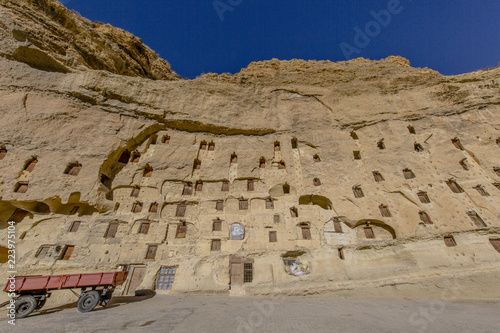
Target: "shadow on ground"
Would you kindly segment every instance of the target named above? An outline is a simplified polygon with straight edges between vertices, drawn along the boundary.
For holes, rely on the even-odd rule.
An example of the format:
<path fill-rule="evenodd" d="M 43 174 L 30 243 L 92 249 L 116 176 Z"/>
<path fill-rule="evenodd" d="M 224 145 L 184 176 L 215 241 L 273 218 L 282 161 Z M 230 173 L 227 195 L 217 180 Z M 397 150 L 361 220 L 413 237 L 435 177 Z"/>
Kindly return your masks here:
<path fill-rule="evenodd" d="M 139 302 L 149 299 L 155 296 L 157 294 L 151 290 L 138 290 L 135 292 L 135 296 L 113 296 L 109 303 L 104 307 L 98 306 L 92 311 L 100 311 L 120 306 L 125 304 Z M 34 312 L 28 317 L 33 317 L 55 313 L 59 312 L 63 310 L 77 307 L 77 301 L 65 304 L 56 307 L 45 309 L 47 310 L 42 309 Z"/>

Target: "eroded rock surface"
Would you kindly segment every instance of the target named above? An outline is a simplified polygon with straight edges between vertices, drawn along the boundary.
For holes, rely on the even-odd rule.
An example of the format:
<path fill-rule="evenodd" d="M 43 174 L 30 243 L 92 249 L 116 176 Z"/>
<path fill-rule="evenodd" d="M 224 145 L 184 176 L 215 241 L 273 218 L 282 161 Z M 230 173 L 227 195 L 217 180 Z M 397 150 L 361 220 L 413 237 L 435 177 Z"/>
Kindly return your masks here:
<path fill-rule="evenodd" d="M 348 62 L 273 60 L 253 63 L 234 75 L 206 74 L 194 80 L 178 80 L 168 64 L 142 45 L 138 39 L 121 30 L 81 19 L 54 1 L 2 1 L 0 12 L 3 42 L 0 46 L 0 110 L 3 125 L 0 138 L 0 245 L 7 246 L 7 221 L 17 220 L 17 266 L 22 275 L 129 269 L 134 279 L 119 291 L 132 294 L 135 289 L 158 288 L 157 292 L 230 292 L 234 294 L 313 294 L 328 291 L 343 295 L 434 297 L 499 298 L 497 283 L 500 272 L 500 156 L 499 89 L 500 68 L 449 77 L 432 70 L 413 68 L 405 58 L 393 57 L 377 61 L 357 59 Z M 295 260 L 307 266 L 308 275 L 294 276 L 286 273 Z M 244 229 L 244 237 L 229 232 Z M 0 279 L 5 279 L 7 269 L 1 269 Z"/>

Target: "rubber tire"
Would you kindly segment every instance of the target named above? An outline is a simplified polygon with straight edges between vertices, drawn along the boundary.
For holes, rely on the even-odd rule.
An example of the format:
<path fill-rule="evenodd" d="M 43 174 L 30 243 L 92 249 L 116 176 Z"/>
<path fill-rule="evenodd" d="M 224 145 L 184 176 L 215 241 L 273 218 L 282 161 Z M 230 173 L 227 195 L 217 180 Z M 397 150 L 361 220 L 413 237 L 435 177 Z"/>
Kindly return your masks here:
<path fill-rule="evenodd" d="M 78 310 L 83 313 L 92 311 L 97 305 L 99 303 L 100 297 L 99 292 L 94 290 L 92 290 L 84 293 L 79 299 L 77 305 Z"/>
<path fill-rule="evenodd" d="M 22 296 L 15 300 L 15 307 L 16 319 L 18 318 L 22 318 L 26 317 L 33 312 L 36 308 L 38 303 L 34 296 Z"/>

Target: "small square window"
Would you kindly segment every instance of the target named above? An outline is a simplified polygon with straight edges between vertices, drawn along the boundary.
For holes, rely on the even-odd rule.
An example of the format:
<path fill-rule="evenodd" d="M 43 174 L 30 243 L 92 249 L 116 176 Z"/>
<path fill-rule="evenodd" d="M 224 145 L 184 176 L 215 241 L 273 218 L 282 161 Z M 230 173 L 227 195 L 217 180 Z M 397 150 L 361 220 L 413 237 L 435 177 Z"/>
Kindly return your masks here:
<path fill-rule="evenodd" d="M 280 161 L 278 164 L 278 169 L 286 169 L 285 163 L 284 161 Z"/>
<path fill-rule="evenodd" d="M 8 220 L 8 221 L 12 221 L 18 223 L 22 221 L 27 215 L 28 213 L 29 212 L 21 209 L 16 209 L 13 214 L 12 214 Z"/>
<path fill-rule="evenodd" d="M 247 183 L 247 191 L 254 191 L 254 181 L 252 180 L 248 180 Z"/>
<path fill-rule="evenodd" d="M 265 168 L 266 164 L 266 161 L 264 157 L 261 157 L 260 161 L 259 159 L 259 167 L 261 168 Z"/>
<path fill-rule="evenodd" d="M 446 182 L 446 183 L 452 191 L 454 193 L 463 193 L 464 191 L 459 184 L 455 181 L 451 179 L 447 181 Z"/>
<path fill-rule="evenodd" d="M 15 185 L 14 192 L 19 193 L 26 193 L 28 189 L 28 182 L 19 182 Z"/>
<path fill-rule="evenodd" d="M 385 180 L 379 171 L 373 171 L 372 173 L 376 182 L 381 182 Z"/>
<path fill-rule="evenodd" d="M 310 227 L 308 226 L 301 226 L 302 238 L 302 239 L 307 240 L 311 240 L 311 236 Z"/>
<path fill-rule="evenodd" d="M 140 213 L 142 211 L 143 207 L 143 203 L 141 202 L 135 202 L 132 207 L 132 210 L 130 210 L 134 213 Z"/>
<path fill-rule="evenodd" d="M 201 161 L 199 159 L 195 159 L 193 163 L 193 170 L 197 170 L 201 169 Z"/>
<path fill-rule="evenodd" d="M 248 199 L 240 199 L 239 202 L 239 209 L 242 210 L 248 210 Z"/>
<path fill-rule="evenodd" d="M 128 150 L 124 150 L 126 151 L 123 151 L 118 160 L 118 162 L 124 164 L 128 164 L 131 155 L 129 151 Z"/>
<path fill-rule="evenodd" d="M 467 158 L 462 159 L 460 162 L 459 160 L 459 164 L 463 167 L 462 168 L 467 171 L 469 170 L 469 167 L 467 163 Z"/>
<path fill-rule="evenodd" d="M 201 181 L 197 181 L 196 184 L 195 188 L 197 192 L 201 192 L 203 188 L 203 182 Z"/>
<path fill-rule="evenodd" d="M 24 168 L 25 171 L 31 172 L 33 171 L 35 167 L 38 162 L 38 159 L 35 157 L 33 157 L 33 158 L 27 161 Z"/>
<path fill-rule="evenodd" d="M 143 176 L 143 177 L 147 177 L 147 178 L 151 177 L 153 172 L 153 168 L 149 165 L 146 165 L 144 169 Z"/>
<path fill-rule="evenodd" d="M 480 185 L 478 185 L 473 188 L 476 189 L 481 196 L 490 196 L 490 194 Z"/>
<path fill-rule="evenodd" d="M 176 271 L 176 267 L 174 266 L 162 266 L 160 270 L 156 286 L 156 289 L 161 290 L 171 290 L 173 285 L 174 280 Z"/>
<path fill-rule="evenodd" d="M 237 163 L 237 156 L 234 152 L 231 156 L 230 162 L 233 163 Z"/>
<path fill-rule="evenodd" d="M 455 138 L 451 140 L 453 144 L 456 148 L 460 150 L 464 150 L 464 148 L 460 141 L 460 139 L 456 138 Z"/>
<path fill-rule="evenodd" d="M 380 150 L 384 150 L 385 148 L 384 140 L 383 139 L 377 142 L 377 146 Z"/>
<path fill-rule="evenodd" d="M 78 206 L 73 206 L 70 212 L 69 211 L 69 215 L 73 215 L 77 214 L 78 210 L 79 212 L 80 207 Z"/>
<path fill-rule="evenodd" d="M 146 254 L 145 259 L 155 259 L 156 254 L 158 246 L 156 245 L 149 245 L 147 249 L 147 253 Z"/>
<path fill-rule="evenodd" d="M 100 180 L 101 184 L 103 184 L 107 189 L 111 189 L 112 185 L 112 181 L 111 180 L 107 175 L 103 174 L 100 175 Z"/>
<path fill-rule="evenodd" d="M 343 233 L 342 226 L 340 221 L 333 221 L 335 233 Z"/>
<path fill-rule="evenodd" d="M 134 151 L 132 154 L 131 162 L 134 163 L 138 163 L 140 161 L 141 155 L 138 151 Z"/>
<path fill-rule="evenodd" d="M 219 239 L 213 239 L 211 243 L 211 251 L 221 251 L 221 240 Z"/>
<path fill-rule="evenodd" d="M 486 223 L 483 220 L 475 211 L 468 211 L 467 214 L 477 227 L 482 228 L 483 228 L 487 227 Z"/>
<path fill-rule="evenodd" d="M 74 221 L 71 225 L 69 231 L 70 232 L 77 232 L 80 226 L 81 222 L 79 221 Z"/>
<path fill-rule="evenodd" d="M 150 223 L 148 222 L 142 222 L 140 225 L 138 233 L 141 234 L 148 234 L 149 229 L 150 227 Z"/>
<path fill-rule="evenodd" d="M 279 214 L 275 214 L 273 218 L 274 223 L 276 224 L 280 223 L 280 216 Z"/>
<path fill-rule="evenodd" d="M 186 210 L 186 205 L 184 204 L 179 204 L 177 207 L 176 211 L 176 215 L 174 216 L 181 217 L 185 216 Z"/>
<path fill-rule="evenodd" d="M 274 209 L 274 202 L 271 198 L 267 198 L 269 199 L 266 199 L 266 209 Z"/>
<path fill-rule="evenodd" d="M 320 162 L 321 160 L 319 156 L 320 155 L 315 154 L 313 157 L 313 161 L 316 162 Z"/>
<path fill-rule="evenodd" d="M 117 223 L 109 223 L 108 227 L 105 233 L 104 238 L 115 238 L 115 236 L 116 236 L 119 224 Z"/>
<path fill-rule="evenodd" d="M 374 233 L 372 227 L 366 226 L 368 227 L 364 227 L 365 238 L 366 237 L 368 239 L 373 239 L 375 238 Z"/>
<path fill-rule="evenodd" d="M 213 222 L 213 226 L 212 231 L 221 231 L 222 229 L 222 221 L 220 220 L 214 220 Z"/>
<path fill-rule="evenodd" d="M 214 151 L 215 147 L 215 144 L 212 140 L 208 145 L 208 151 Z"/>
<path fill-rule="evenodd" d="M 319 178 L 314 178 L 313 181 L 313 185 L 316 186 L 320 186 L 321 184 L 321 182 Z"/>
<path fill-rule="evenodd" d="M 291 142 L 292 149 L 297 149 L 298 147 L 298 142 L 297 138 L 293 138 L 292 137 Z"/>
<path fill-rule="evenodd" d="M 419 213 L 419 217 L 421 221 L 425 224 L 433 224 L 433 223 L 429 215 L 424 211 L 420 211 Z"/>
<path fill-rule="evenodd" d="M 293 218 L 297 218 L 298 216 L 298 211 L 296 207 L 291 207 L 290 209 L 291 217 Z"/>
<path fill-rule="evenodd" d="M 422 203 L 429 203 L 431 202 L 426 192 L 420 192 L 418 193 L 417 194 L 417 195 L 419 199 L 421 202 Z"/>
<path fill-rule="evenodd" d="M 500 167 L 494 167 L 493 170 L 496 174 L 498 176 L 500 176 Z"/>
<path fill-rule="evenodd" d="M 78 163 L 72 163 L 68 165 L 64 172 L 64 174 L 75 176 L 77 176 L 81 170 L 82 169 L 82 165 Z"/>
<path fill-rule="evenodd" d="M 200 144 L 200 150 L 206 150 L 207 148 L 207 143 L 206 141 L 202 141 Z"/>
<path fill-rule="evenodd" d="M 219 211 L 223 211 L 224 207 L 224 202 L 222 200 L 218 200 L 216 203 L 216 210 Z"/>
<path fill-rule="evenodd" d="M 388 206 L 381 204 L 379 207 L 380 212 L 383 217 L 390 217 L 392 216 L 388 207 Z"/>
<path fill-rule="evenodd" d="M 446 236 L 445 238 L 444 236 L 444 241 L 446 246 L 448 247 L 452 247 L 456 246 L 456 243 L 453 236 Z"/>
<path fill-rule="evenodd" d="M 59 260 L 69 260 L 74 250 L 74 246 L 70 245 L 66 245 L 60 255 L 58 259 Z"/>
<path fill-rule="evenodd" d="M 221 192 L 222 191 L 229 191 L 229 183 L 228 181 L 224 181 L 222 184 Z"/>
<path fill-rule="evenodd" d="M 151 203 L 149 210 L 149 212 L 153 213 L 157 213 L 158 209 L 158 205 L 159 207 L 158 203 L 154 202 L 156 203 Z"/>
<path fill-rule="evenodd" d="M 269 231 L 269 242 L 277 242 L 277 231 Z"/>
<path fill-rule="evenodd" d="M 187 230 L 187 226 L 183 224 L 179 225 L 178 225 L 176 233 L 176 238 L 185 238 L 186 236 Z"/>
<path fill-rule="evenodd" d="M 0 150 L 0 160 L 3 160 L 7 154 L 8 152 L 6 148 L 5 147 L 1 147 Z"/>
<path fill-rule="evenodd" d="M 244 277 L 243 282 L 245 283 L 249 283 L 253 281 L 253 264 L 251 263 L 244 263 Z"/>
<path fill-rule="evenodd" d="M 490 242 L 493 247 L 496 251 L 500 253 L 500 239 L 489 239 Z"/>
<path fill-rule="evenodd" d="M 411 179 L 415 178 L 415 175 L 412 170 L 407 168 L 408 169 L 404 169 L 403 172 L 405 179 Z"/>
<path fill-rule="evenodd" d="M 43 258 L 47 256 L 50 249 L 50 246 L 46 245 L 40 247 L 35 256 L 37 258 Z"/>
<path fill-rule="evenodd" d="M 280 143 L 279 141 L 275 141 L 274 146 L 274 151 L 278 151 L 282 150 L 280 148 Z"/>
<path fill-rule="evenodd" d="M 134 187 L 131 192 L 131 195 L 129 196 L 134 197 L 138 197 L 140 192 L 140 187 Z"/>
<path fill-rule="evenodd" d="M 353 191 L 355 198 L 360 198 L 364 197 L 364 194 L 361 187 L 359 186 L 355 186 L 351 189 L 353 189 Z"/>
<path fill-rule="evenodd" d="M 193 187 L 191 182 L 187 182 L 189 183 L 184 183 L 182 195 L 192 195 L 192 193 Z"/>
<path fill-rule="evenodd" d="M 354 158 L 355 160 L 359 160 L 361 159 L 361 155 L 360 151 L 353 151 Z"/>

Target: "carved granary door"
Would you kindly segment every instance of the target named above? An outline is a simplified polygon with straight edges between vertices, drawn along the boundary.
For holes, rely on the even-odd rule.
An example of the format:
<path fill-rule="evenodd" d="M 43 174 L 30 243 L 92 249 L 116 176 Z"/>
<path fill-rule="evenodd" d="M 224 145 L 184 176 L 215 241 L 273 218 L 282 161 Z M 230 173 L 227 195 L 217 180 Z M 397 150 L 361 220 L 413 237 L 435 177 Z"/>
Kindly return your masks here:
<path fill-rule="evenodd" d="M 147 270 L 145 266 L 134 266 L 130 268 L 129 274 L 131 274 L 130 281 L 130 282 L 126 291 L 125 295 L 135 295 L 135 292 L 137 289 L 141 284 L 146 274 L 146 270 Z"/>
<path fill-rule="evenodd" d="M 231 256 L 230 259 L 230 283 L 231 287 L 241 287 L 243 284 L 243 258 L 235 256 Z"/>

